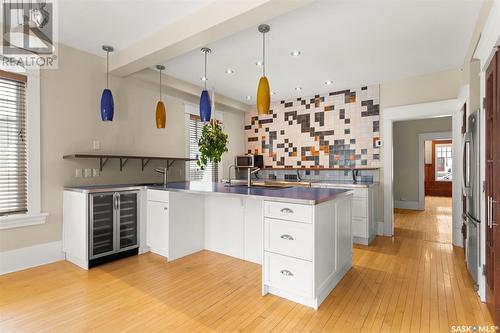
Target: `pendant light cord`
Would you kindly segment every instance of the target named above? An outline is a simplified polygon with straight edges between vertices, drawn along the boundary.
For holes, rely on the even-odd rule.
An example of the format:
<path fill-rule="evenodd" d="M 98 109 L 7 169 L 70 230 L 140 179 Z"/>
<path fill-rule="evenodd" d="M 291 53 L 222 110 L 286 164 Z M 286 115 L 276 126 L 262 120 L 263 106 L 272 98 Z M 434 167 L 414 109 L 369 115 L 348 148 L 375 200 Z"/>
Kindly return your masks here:
<path fill-rule="evenodd" d="M 204 79 L 205 77 L 204 84 L 204 89 L 206 90 L 207 73 L 207 53 L 209 52 L 204 52 Z"/>
<path fill-rule="evenodd" d="M 106 51 L 106 81 L 106 88 L 109 88 L 109 51 Z"/>
<path fill-rule="evenodd" d="M 160 101 L 162 101 L 162 71 L 160 68 L 159 73 L 160 71 Z"/>
<path fill-rule="evenodd" d="M 265 78 L 266 74 L 265 69 L 266 69 L 265 52 L 265 33 L 263 33 L 263 75 Z"/>

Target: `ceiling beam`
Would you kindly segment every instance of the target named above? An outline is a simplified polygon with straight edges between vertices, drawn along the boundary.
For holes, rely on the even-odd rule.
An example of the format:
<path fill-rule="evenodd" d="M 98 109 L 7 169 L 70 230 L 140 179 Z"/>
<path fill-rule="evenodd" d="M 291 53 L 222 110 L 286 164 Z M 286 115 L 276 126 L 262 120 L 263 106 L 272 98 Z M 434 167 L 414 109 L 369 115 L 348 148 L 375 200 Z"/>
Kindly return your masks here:
<path fill-rule="evenodd" d="M 162 86 L 166 87 L 164 94 L 182 98 L 194 104 L 198 104 L 202 88 L 198 86 L 162 73 Z M 252 106 L 235 100 L 219 94 L 215 92 L 215 106 L 217 110 L 226 110 L 242 112 L 248 112 L 252 110 Z M 150 69 L 147 69 L 134 73 L 130 77 L 134 78 L 157 85 L 159 81 L 158 77 L 159 73 L 158 71 Z M 210 95 L 213 92 L 209 91 Z"/>
<path fill-rule="evenodd" d="M 221 39 L 243 30 L 250 28 L 278 16 L 303 6 L 314 0 L 262 0 L 240 1 L 215 0 L 193 14 L 171 24 L 159 31 L 133 44 L 125 49 L 110 55 L 110 73 L 119 76 L 126 76 L 157 64 L 165 62 L 173 58 Z"/>

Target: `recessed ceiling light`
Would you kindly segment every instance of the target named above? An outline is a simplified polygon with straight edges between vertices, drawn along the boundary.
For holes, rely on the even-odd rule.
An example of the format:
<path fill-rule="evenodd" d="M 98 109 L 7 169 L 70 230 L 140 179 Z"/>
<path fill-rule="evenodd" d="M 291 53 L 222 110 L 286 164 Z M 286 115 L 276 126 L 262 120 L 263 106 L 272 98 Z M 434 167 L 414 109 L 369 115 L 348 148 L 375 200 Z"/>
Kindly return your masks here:
<path fill-rule="evenodd" d="M 301 52 L 297 50 L 295 50 L 291 52 L 291 55 L 295 57 L 297 57 L 301 55 Z"/>
<path fill-rule="evenodd" d="M 230 69 L 228 69 L 224 72 L 227 74 L 233 74 L 234 72 L 234 70 Z"/>
<path fill-rule="evenodd" d="M 209 79 L 206 77 L 201 77 L 200 80 L 202 81 L 206 81 Z"/>
<path fill-rule="evenodd" d="M 251 100 L 252 98 L 252 96 L 246 96 L 247 101 L 248 100 Z"/>
<path fill-rule="evenodd" d="M 333 82 L 332 80 L 329 80 L 325 82 L 326 85 L 330 85 L 334 83 Z"/>
<path fill-rule="evenodd" d="M 254 63 L 258 66 L 262 66 L 263 65 L 263 61 L 259 61 L 261 60 L 255 62 L 257 63 Z"/>
<path fill-rule="evenodd" d="M 298 91 L 302 90 L 302 87 L 296 87 L 294 88 L 297 92 Z"/>

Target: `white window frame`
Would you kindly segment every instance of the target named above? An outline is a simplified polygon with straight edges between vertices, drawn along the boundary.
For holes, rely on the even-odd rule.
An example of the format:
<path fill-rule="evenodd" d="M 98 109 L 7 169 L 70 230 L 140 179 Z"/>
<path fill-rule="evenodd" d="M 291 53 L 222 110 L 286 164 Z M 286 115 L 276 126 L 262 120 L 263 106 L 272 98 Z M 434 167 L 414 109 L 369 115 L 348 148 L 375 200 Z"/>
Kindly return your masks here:
<path fill-rule="evenodd" d="M 45 224 L 48 213 L 41 213 L 41 184 L 40 161 L 40 99 L 40 69 L 28 69 L 23 75 L 27 75 L 26 103 L 27 131 L 27 200 L 28 198 L 27 206 L 28 210 L 27 213 L 0 216 L 0 230 L 9 229 L 27 226 Z"/>

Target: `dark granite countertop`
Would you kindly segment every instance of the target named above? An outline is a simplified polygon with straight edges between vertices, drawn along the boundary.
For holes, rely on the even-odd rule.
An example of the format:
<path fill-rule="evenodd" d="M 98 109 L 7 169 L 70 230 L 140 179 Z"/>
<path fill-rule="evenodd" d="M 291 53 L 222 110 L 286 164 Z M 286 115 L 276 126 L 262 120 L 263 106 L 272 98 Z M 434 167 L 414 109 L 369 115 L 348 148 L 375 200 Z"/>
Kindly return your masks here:
<path fill-rule="evenodd" d="M 83 186 L 65 187 L 65 190 L 77 191 L 88 193 L 94 193 L 112 191 L 121 191 L 145 189 L 160 190 L 194 193 L 220 195 L 229 195 L 266 200 L 303 204 L 314 205 L 348 195 L 352 195 L 351 191 L 344 189 L 322 188 L 316 188 L 297 186 L 281 187 L 283 188 L 273 187 L 254 187 L 248 188 L 244 186 L 228 186 L 223 183 L 199 182 L 174 182 L 166 184 L 167 186 L 160 185 L 136 184 L 110 185 L 101 185 Z"/>

